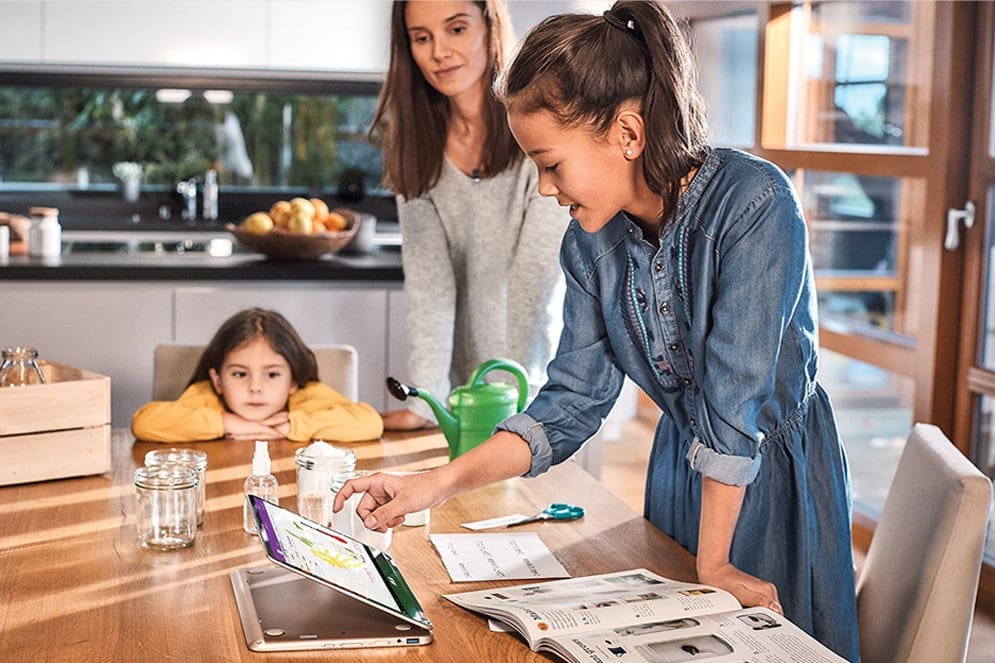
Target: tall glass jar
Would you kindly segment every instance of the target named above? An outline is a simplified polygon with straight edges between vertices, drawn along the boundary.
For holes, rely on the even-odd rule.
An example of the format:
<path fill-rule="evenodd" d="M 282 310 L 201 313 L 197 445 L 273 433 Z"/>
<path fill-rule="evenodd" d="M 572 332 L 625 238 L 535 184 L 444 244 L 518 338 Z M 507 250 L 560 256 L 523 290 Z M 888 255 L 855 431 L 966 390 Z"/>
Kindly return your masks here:
<path fill-rule="evenodd" d="M 319 440 L 299 449 L 295 453 L 295 462 L 297 469 L 298 495 L 297 501 L 298 513 L 304 517 L 327 526 L 331 523 L 332 513 L 331 508 L 335 495 L 347 479 L 353 475 L 356 463 L 355 453 L 350 449 L 335 446 Z"/>
<path fill-rule="evenodd" d="M 166 464 L 153 467 L 142 467 L 135 470 L 134 479 L 136 494 L 136 528 L 138 545 L 149 549 L 159 551 L 167 551 L 187 547 L 193 544 L 196 532 L 197 474 L 195 470 L 179 464 Z"/>
<path fill-rule="evenodd" d="M 13 346 L 2 349 L 2 360 L 0 360 L 0 387 L 10 387 L 46 383 L 45 377 L 37 362 L 38 352 L 34 347 L 26 346 Z"/>
<path fill-rule="evenodd" d="M 145 455 L 144 462 L 146 466 L 153 467 L 170 463 L 177 463 L 189 467 L 197 472 L 198 483 L 197 490 L 197 525 L 202 526 L 205 507 L 206 495 L 206 479 L 207 455 L 204 451 L 184 448 L 169 448 L 167 449 L 155 449 L 150 451 Z"/>

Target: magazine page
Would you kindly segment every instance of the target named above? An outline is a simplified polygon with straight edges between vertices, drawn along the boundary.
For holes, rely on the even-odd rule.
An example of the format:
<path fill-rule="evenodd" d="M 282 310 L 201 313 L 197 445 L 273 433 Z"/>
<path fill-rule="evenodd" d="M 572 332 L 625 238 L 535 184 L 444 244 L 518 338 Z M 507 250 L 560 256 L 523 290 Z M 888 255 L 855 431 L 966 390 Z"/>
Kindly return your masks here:
<path fill-rule="evenodd" d="M 569 661 L 596 663 L 678 663 L 686 661 L 706 661 L 713 663 L 845 663 L 845 659 L 839 657 L 789 621 L 777 614 L 764 608 L 752 608 L 721 614 L 657 621 L 565 636 L 559 635 L 543 641 L 540 648 L 554 652 Z"/>
<path fill-rule="evenodd" d="M 606 574 L 457 594 L 446 595 L 447 599 L 465 608 L 500 618 L 514 626 L 525 636 L 531 647 L 535 648 L 540 637 L 575 633 L 735 610 L 741 607 L 735 598 L 727 592 L 699 584 L 669 580 L 643 569 L 636 569 Z"/>

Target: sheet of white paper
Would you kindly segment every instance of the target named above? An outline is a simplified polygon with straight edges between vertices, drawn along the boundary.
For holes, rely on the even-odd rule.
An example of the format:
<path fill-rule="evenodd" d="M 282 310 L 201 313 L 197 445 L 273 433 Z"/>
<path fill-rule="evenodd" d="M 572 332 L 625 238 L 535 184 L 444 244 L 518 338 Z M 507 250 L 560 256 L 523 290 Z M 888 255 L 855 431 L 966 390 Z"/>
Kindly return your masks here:
<path fill-rule="evenodd" d="M 505 526 L 509 524 L 519 522 L 526 519 L 527 516 L 520 514 L 510 514 L 512 515 L 503 516 L 461 524 L 462 527 L 475 531 Z"/>
<path fill-rule="evenodd" d="M 493 580 L 551 578 L 566 578 L 571 576 L 552 554 L 535 532 L 523 533 L 453 534 L 432 534 L 430 538 L 442 558 L 443 563 L 454 582 Z"/>
<path fill-rule="evenodd" d="M 514 629 L 510 626 L 501 621 L 492 618 L 488 618 L 488 622 L 489 630 L 493 632 L 514 632 Z"/>

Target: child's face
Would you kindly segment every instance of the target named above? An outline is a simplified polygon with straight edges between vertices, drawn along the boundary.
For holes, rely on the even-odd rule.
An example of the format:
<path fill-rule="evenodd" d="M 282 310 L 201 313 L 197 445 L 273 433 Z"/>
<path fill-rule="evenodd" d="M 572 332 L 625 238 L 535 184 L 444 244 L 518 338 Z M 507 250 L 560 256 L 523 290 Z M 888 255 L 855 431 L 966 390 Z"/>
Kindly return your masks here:
<path fill-rule="evenodd" d="M 640 162 L 634 159 L 634 153 L 626 156 L 627 143 L 614 125 L 603 138 L 581 127 L 565 127 L 548 111 L 539 111 L 528 114 L 510 111 L 508 120 L 512 133 L 523 150 L 537 166 L 539 178 L 538 190 L 541 195 L 555 197 L 560 206 L 569 206 L 570 216 L 578 221 L 586 232 L 593 233 L 598 231 L 622 209 L 634 214 L 643 212 L 636 192 L 646 188 Z"/>
<path fill-rule="evenodd" d="M 484 89 L 483 77 L 488 63 L 488 29 L 481 11 L 475 3 L 467 1 L 410 1 L 405 7 L 405 21 L 410 41 L 412 57 L 428 83 L 443 95 L 452 98 L 470 91 L 480 95 Z"/>
<path fill-rule="evenodd" d="M 289 364 L 283 356 L 275 352 L 264 338 L 258 337 L 232 350 L 226 357 L 220 371 L 210 370 L 211 379 L 216 392 L 221 396 L 229 410 L 247 420 L 262 421 L 277 413 L 286 409 L 289 396 L 297 390 Z"/>

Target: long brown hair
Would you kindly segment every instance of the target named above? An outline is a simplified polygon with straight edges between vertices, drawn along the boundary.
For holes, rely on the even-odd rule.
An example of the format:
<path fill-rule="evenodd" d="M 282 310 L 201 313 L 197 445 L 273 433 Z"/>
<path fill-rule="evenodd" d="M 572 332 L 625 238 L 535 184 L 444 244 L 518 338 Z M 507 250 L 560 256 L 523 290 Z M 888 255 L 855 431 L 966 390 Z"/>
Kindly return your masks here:
<path fill-rule="evenodd" d="M 411 54 L 410 40 L 405 21 L 406 0 L 393 2 L 391 21 L 391 50 L 389 67 L 369 134 L 371 141 L 382 143 L 384 158 L 384 185 L 408 199 L 420 196 L 435 185 L 441 173 L 451 110 L 449 100 L 426 81 Z M 484 75 L 488 82 L 483 111 L 486 129 L 481 175 L 490 177 L 520 163 L 523 157 L 508 127 L 505 107 L 491 94 L 491 85 L 504 64 L 505 55 L 514 38 L 506 7 L 500 0 L 484 0 L 474 2 L 482 11 L 488 31 L 488 63 Z"/>
<path fill-rule="evenodd" d="M 286 359 L 291 370 L 292 378 L 299 388 L 305 388 L 307 384 L 319 380 L 317 362 L 313 351 L 305 344 L 291 324 L 280 314 L 274 311 L 258 308 L 251 308 L 238 312 L 222 323 L 204 350 L 188 386 L 201 381 L 210 379 L 210 368 L 220 373 L 226 358 L 230 352 L 257 338 L 264 338 L 274 351 Z"/>
<path fill-rule="evenodd" d="M 637 103 L 646 125 L 646 145 L 643 155 L 643 173 L 650 190 L 664 198 L 664 217 L 671 215 L 676 208 L 682 178 L 703 161 L 708 151 L 709 133 L 704 103 L 697 89 L 697 72 L 692 51 L 680 24 L 667 9 L 655 2 L 618 0 L 604 16 L 565 14 L 546 18 L 530 31 L 515 57 L 496 84 L 496 94 L 511 110 L 525 114 L 548 110 L 564 126 L 588 127 L 598 134 L 605 134 L 623 103 Z"/>

